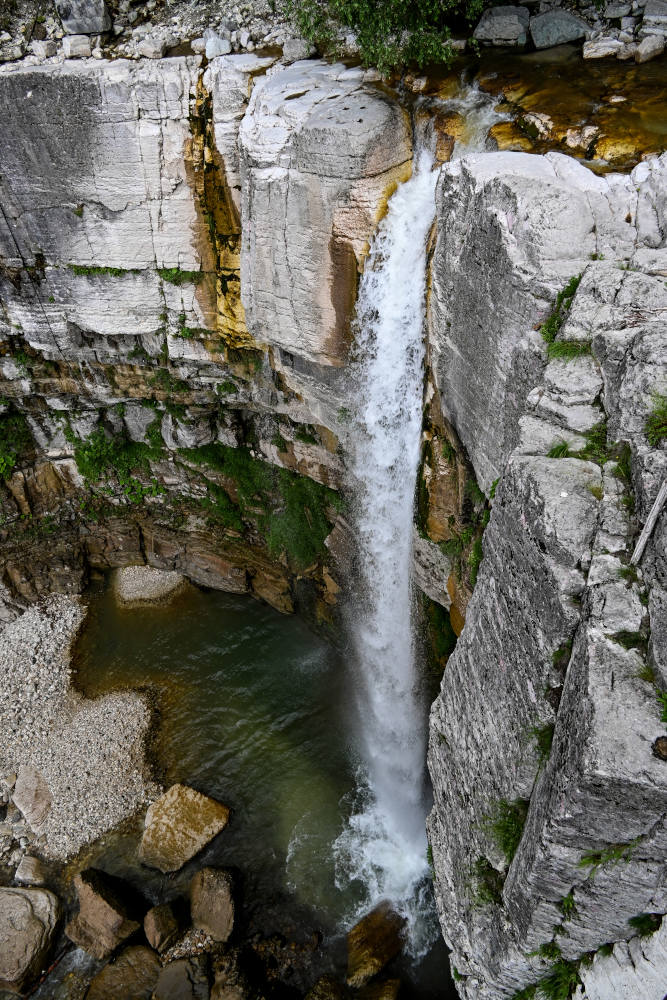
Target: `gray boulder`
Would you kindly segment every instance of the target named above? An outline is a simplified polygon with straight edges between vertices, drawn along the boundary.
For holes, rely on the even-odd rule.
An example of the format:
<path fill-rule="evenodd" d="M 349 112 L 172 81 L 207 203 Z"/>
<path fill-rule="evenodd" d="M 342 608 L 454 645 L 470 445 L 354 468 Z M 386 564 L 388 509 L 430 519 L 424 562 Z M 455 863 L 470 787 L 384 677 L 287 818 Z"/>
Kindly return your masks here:
<path fill-rule="evenodd" d="M 635 53 L 635 62 L 642 63 L 649 61 L 662 55 L 665 49 L 665 38 L 659 35 L 648 35 L 642 39 L 637 47 Z"/>
<path fill-rule="evenodd" d="M 108 31 L 111 27 L 111 20 L 104 0 L 56 0 L 56 5 L 64 30 L 66 34 L 96 34 Z"/>
<path fill-rule="evenodd" d="M 210 60 L 218 56 L 226 55 L 231 53 L 232 49 L 231 42 L 227 39 L 214 35 L 206 40 L 205 47 L 206 58 Z"/>
<path fill-rule="evenodd" d="M 530 33 L 534 44 L 537 49 L 543 49 L 584 38 L 589 27 L 584 20 L 564 9 L 557 8 L 537 15 L 530 18 Z"/>
<path fill-rule="evenodd" d="M 526 44 L 530 17 L 526 7 L 512 6 L 493 7 L 485 11 L 475 29 L 474 38 L 488 45 L 521 47 Z"/>
<path fill-rule="evenodd" d="M 0 990 L 5 989 L 14 992 L 21 992 L 42 969 L 52 944 L 60 914 L 60 908 L 57 897 L 51 892 L 42 889 L 0 888 Z"/>
<path fill-rule="evenodd" d="M 304 59 L 308 59 L 313 52 L 313 48 L 307 40 L 300 38 L 291 38 L 286 40 L 283 46 L 283 61 L 286 63 L 292 63 Z"/>
<path fill-rule="evenodd" d="M 667 35 L 667 0 L 648 0 L 644 10 L 644 15 L 641 28 L 641 35 L 647 35 L 655 34 L 664 36 Z"/>

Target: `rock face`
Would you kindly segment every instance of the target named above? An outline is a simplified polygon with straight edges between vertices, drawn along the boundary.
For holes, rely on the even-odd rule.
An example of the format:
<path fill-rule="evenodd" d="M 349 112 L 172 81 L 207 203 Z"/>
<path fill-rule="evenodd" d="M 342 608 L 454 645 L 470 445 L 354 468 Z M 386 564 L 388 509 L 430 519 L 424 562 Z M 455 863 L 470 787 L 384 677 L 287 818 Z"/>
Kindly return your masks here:
<path fill-rule="evenodd" d="M 604 944 L 633 937 L 630 920 L 643 913 L 664 913 L 666 771 L 650 749 L 662 729 L 642 640 L 664 621 L 664 527 L 657 529 L 644 558 L 641 590 L 627 566 L 632 549 L 629 493 L 643 524 L 667 470 L 667 453 L 648 445 L 644 431 L 654 386 L 667 386 L 664 280 L 667 264 L 663 218 L 667 157 L 642 165 L 627 177 L 599 179 L 559 155 L 492 154 L 444 167 L 440 186 L 429 337 L 443 408 L 467 449 L 483 489 L 500 477 L 483 543 L 484 557 L 462 633 L 432 710 L 429 761 L 436 802 L 428 824 L 436 875 L 436 896 L 461 995 L 479 1000 L 504 997 L 541 980 L 551 968 L 539 951 L 557 944 L 568 966 Z M 557 340 L 585 346 L 549 354 L 537 327 L 557 315 Z M 510 846 L 497 832 L 499 819 L 511 823 L 516 837 Z M 631 464 L 617 463 L 623 441 Z M 457 204 L 449 199 L 449 184 L 457 186 Z M 466 301 L 466 318 L 456 311 Z"/>
<path fill-rule="evenodd" d="M 648 937 L 635 937 L 615 944 L 611 956 L 597 955 L 590 966 L 586 966 L 581 969 L 582 986 L 578 987 L 573 996 L 573 1000 L 614 1000 L 618 997 L 640 997 L 644 1000 L 663 1000 L 665 984 L 664 970 L 667 965 L 667 921 L 663 920 L 659 930 Z"/>
<path fill-rule="evenodd" d="M 190 903 L 192 922 L 195 927 L 202 930 L 216 941 L 225 943 L 233 932 L 235 915 L 233 878 L 231 872 L 222 869 L 202 868 L 194 877 L 190 886 Z"/>
<path fill-rule="evenodd" d="M 79 912 L 66 927 L 66 934 L 74 943 L 100 960 L 106 960 L 115 949 L 141 927 L 131 904 L 123 897 L 121 887 L 111 878 L 103 873 L 94 869 L 88 869 L 74 877 L 74 881 L 79 903 Z"/>
<path fill-rule="evenodd" d="M 47 890 L 36 889 L 0 888 L 0 988 L 19 993 L 38 975 L 45 963 L 54 940 L 60 913 L 60 907 L 56 896 Z"/>
<path fill-rule="evenodd" d="M 187 786 L 177 784 L 172 786 L 169 790 L 150 806 L 146 814 L 144 831 L 139 849 L 139 857 L 142 863 L 165 872 L 177 871 L 209 843 L 227 824 L 230 813 L 227 807 Z"/>
<path fill-rule="evenodd" d="M 400 953 L 402 945 L 401 937 L 404 921 L 392 908 L 389 902 L 382 902 L 348 932 L 347 939 L 348 959 L 347 982 L 350 987 L 357 989 L 364 986 L 386 966 L 388 962 Z"/>

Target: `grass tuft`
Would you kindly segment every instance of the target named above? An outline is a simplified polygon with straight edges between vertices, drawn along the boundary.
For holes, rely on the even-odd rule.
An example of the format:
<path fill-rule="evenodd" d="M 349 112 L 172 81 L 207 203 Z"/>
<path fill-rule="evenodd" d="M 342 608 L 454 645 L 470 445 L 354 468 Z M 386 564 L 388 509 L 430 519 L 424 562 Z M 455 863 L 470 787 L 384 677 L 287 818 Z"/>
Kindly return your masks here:
<path fill-rule="evenodd" d="M 641 937 L 649 936 L 659 929 L 662 921 L 662 914 L 650 913 L 642 913 L 629 919 L 628 923 L 637 933 Z"/>
<path fill-rule="evenodd" d="M 505 856 L 508 864 L 512 861 L 520 843 L 528 811 L 529 800 L 523 799 L 518 799 L 512 802 L 502 799 L 496 805 L 492 813 L 486 819 L 487 830 L 499 848 Z"/>
<path fill-rule="evenodd" d="M 547 354 L 550 359 L 572 360 L 591 353 L 591 345 L 590 341 L 570 340 L 552 342 L 548 344 Z"/>
<path fill-rule="evenodd" d="M 653 400 L 653 408 L 646 421 L 645 426 L 645 433 L 649 444 L 653 447 L 658 447 L 663 440 L 667 439 L 667 395 L 655 393 L 652 398 Z"/>

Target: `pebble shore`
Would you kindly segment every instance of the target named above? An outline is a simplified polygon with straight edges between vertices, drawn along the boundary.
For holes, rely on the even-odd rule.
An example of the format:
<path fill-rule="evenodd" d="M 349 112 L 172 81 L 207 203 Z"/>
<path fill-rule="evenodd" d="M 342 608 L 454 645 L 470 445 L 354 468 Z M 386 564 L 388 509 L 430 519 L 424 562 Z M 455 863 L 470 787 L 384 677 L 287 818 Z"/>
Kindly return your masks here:
<path fill-rule="evenodd" d="M 152 717 L 146 697 L 133 692 L 116 692 L 91 701 L 71 688 L 71 650 L 85 616 L 85 607 L 79 599 L 55 594 L 0 630 L 0 777 L 6 787 L 11 788 L 22 766 L 36 769 L 45 781 L 52 800 L 44 819 L 36 828 L 38 850 L 47 857 L 64 860 L 74 855 L 86 844 L 115 827 L 159 794 L 159 788 L 148 779 L 144 748 Z"/>

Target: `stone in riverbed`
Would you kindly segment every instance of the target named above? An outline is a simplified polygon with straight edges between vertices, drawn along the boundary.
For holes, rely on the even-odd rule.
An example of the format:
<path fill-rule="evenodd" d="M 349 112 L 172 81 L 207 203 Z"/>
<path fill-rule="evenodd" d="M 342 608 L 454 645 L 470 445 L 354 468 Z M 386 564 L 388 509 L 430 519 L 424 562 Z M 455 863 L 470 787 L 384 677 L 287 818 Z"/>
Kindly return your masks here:
<path fill-rule="evenodd" d="M 226 827 L 231 812 L 225 805 L 185 785 L 175 784 L 151 805 L 146 814 L 144 831 L 138 853 L 143 864 L 167 872 L 177 871 L 200 851 Z"/>
<path fill-rule="evenodd" d="M 114 576 L 114 591 L 117 601 L 124 606 L 134 606 L 153 603 L 159 603 L 168 599 L 183 587 L 186 578 L 176 572 L 160 570 L 147 566 L 129 566 L 117 570 Z"/>
<path fill-rule="evenodd" d="M 164 903 L 153 907 L 147 912 L 144 918 L 144 932 L 151 947 L 160 953 L 167 950 L 175 941 L 179 933 L 179 922 L 170 903 Z"/>
<path fill-rule="evenodd" d="M 58 898 L 52 892 L 42 889 L 0 888 L 0 990 L 4 989 L 19 993 L 41 970 L 52 944 L 60 914 Z"/>
<path fill-rule="evenodd" d="M 232 933 L 234 925 L 235 909 L 233 895 L 233 879 L 230 871 L 208 867 L 201 870 L 193 877 L 190 887 L 191 916 L 193 925 L 206 933 L 215 940 L 224 943 L 228 940 Z"/>
<path fill-rule="evenodd" d="M 649 61 L 662 55 L 665 50 L 665 38 L 659 35 L 647 35 L 638 45 L 634 55 L 636 62 L 641 63 Z"/>
<path fill-rule="evenodd" d="M 19 771 L 12 797 L 13 803 L 21 812 L 33 831 L 37 831 L 45 820 L 51 808 L 52 798 L 48 785 L 40 772 L 31 766 L 22 766 Z"/>
<path fill-rule="evenodd" d="M 168 964 L 161 970 L 152 996 L 154 1000 L 208 1000 L 210 993 L 210 988 L 206 956 L 198 956 L 185 959 L 177 960 Z"/>
<path fill-rule="evenodd" d="M 27 885 L 42 885 L 45 880 L 45 872 L 44 867 L 39 858 L 29 855 L 25 855 L 17 867 L 14 878 L 16 882 Z"/>
<path fill-rule="evenodd" d="M 583 59 L 596 59 L 612 57 L 616 57 L 624 48 L 624 43 L 617 39 L 611 38 L 601 38 L 585 42 L 583 48 Z"/>
<path fill-rule="evenodd" d="M 525 7 L 515 6 L 502 6 L 489 9 L 484 12 L 474 31 L 474 38 L 488 45 L 501 46 L 521 47 L 526 44 L 529 21 L 529 13 Z"/>
<path fill-rule="evenodd" d="M 537 49 L 543 49 L 584 38 L 589 28 L 588 24 L 581 18 L 564 9 L 557 8 L 534 16 L 530 20 L 530 34 Z"/>
<path fill-rule="evenodd" d="M 66 934 L 74 943 L 100 960 L 106 960 L 119 945 L 133 934 L 141 925 L 135 917 L 131 903 L 124 896 L 122 882 L 92 868 L 79 873 L 74 880 L 79 902 L 79 912 L 64 930 Z"/>
<path fill-rule="evenodd" d="M 128 947 L 113 963 L 105 966 L 93 979 L 86 995 L 87 1000 L 133 1000 L 150 1000 L 160 972 L 160 963 L 156 954 L 150 949 L 144 946 Z"/>
<path fill-rule="evenodd" d="M 388 901 L 383 901 L 378 905 L 349 931 L 347 937 L 348 961 L 347 982 L 349 986 L 356 989 L 364 986 L 385 967 L 385 965 L 400 953 L 402 947 L 401 932 L 406 921 L 394 911 Z"/>

